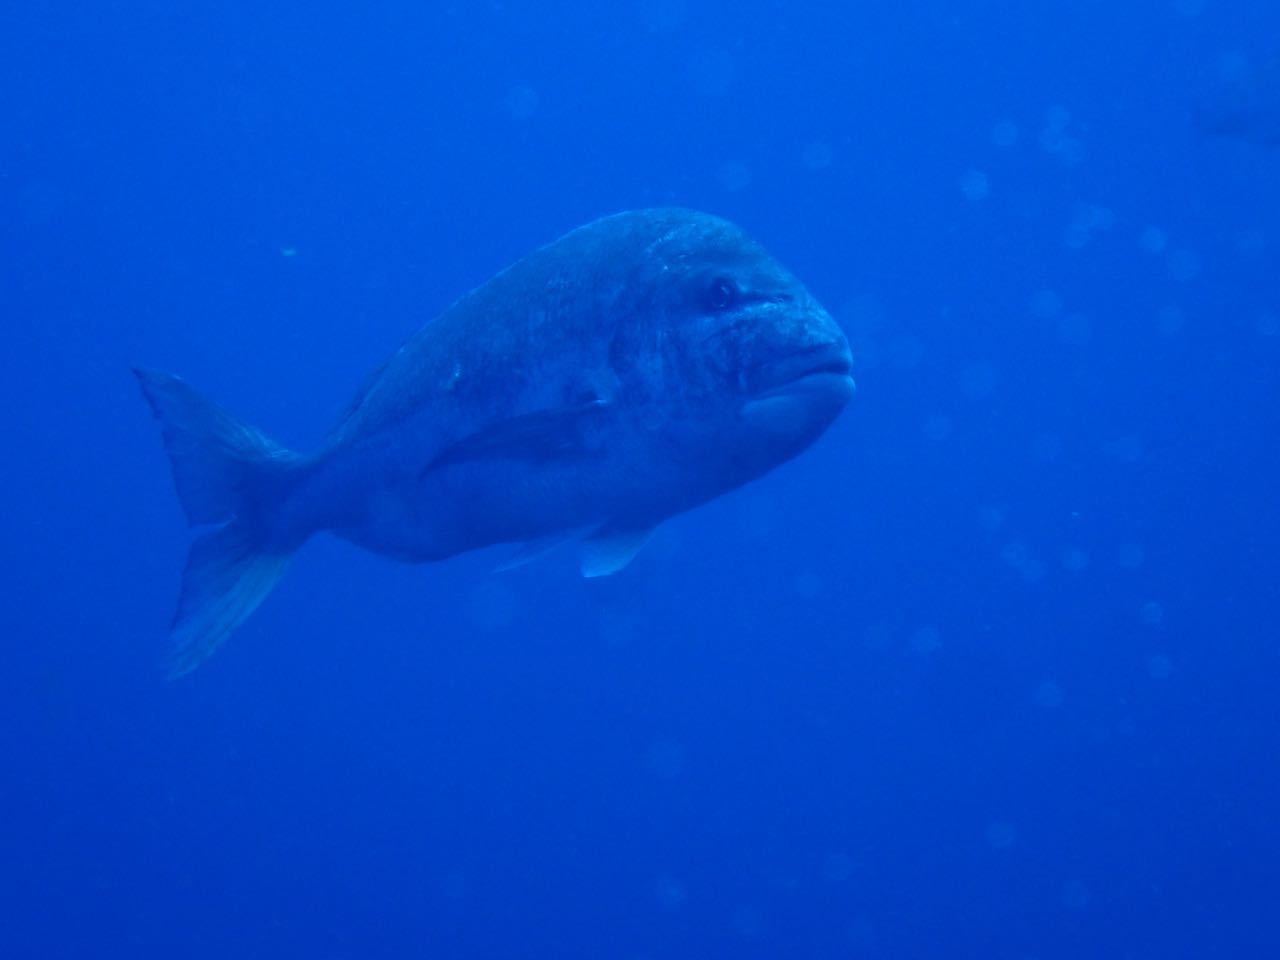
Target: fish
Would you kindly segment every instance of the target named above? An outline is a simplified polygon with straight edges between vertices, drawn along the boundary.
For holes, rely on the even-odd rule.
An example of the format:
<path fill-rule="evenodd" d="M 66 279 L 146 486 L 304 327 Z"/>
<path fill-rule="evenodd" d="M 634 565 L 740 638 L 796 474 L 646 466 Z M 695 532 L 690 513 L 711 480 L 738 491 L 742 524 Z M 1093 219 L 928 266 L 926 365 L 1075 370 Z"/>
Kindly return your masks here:
<path fill-rule="evenodd" d="M 192 541 L 170 632 L 169 674 L 175 678 L 193 671 L 260 605 L 304 542 L 322 531 L 397 561 L 426 564 L 499 543 L 515 546 L 508 568 L 569 542 L 580 544 L 583 576 L 611 576 L 626 567 L 659 524 L 757 478 L 805 450 L 833 423 L 855 392 L 850 345 L 840 326 L 796 278 L 735 224 L 711 214 L 679 208 L 629 210 L 584 224 L 511 265 L 424 324 L 369 378 L 316 452 L 304 454 L 287 449 L 208 400 L 177 376 L 138 367 L 134 372 L 161 430 L 179 500 L 191 527 L 206 528 Z"/>

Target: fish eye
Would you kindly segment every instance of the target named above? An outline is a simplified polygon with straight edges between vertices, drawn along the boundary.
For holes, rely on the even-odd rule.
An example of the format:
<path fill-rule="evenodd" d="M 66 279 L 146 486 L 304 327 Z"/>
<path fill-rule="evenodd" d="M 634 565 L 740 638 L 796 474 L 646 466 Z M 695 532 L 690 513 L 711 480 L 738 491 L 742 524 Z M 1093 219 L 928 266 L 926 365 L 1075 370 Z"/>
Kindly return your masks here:
<path fill-rule="evenodd" d="M 727 277 L 717 277 L 711 283 L 707 292 L 707 303 L 713 310 L 723 310 L 733 305 L 739 299 L 739 291 L 735 283 Z"/>

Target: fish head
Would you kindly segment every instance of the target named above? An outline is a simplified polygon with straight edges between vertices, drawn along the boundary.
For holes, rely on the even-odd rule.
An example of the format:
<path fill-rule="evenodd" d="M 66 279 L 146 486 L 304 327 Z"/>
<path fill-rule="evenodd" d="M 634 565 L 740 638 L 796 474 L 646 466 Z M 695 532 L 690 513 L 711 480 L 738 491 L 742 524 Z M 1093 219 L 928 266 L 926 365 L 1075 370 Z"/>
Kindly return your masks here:
<path fill-rule="evenodd" d="M 806 448 L 832 423 L 854 393 L 849 344 L 841 328 L 795 276 L 733 224 L 708 215 L 691 213 L 656 241 L 649 253 L 652 317 L 656 317 L 650 344 L 654 356 L 651 392 L 664 412 L 663 429 L 670 441 L 703 461 L 717 460 L 745 478 L 761 473 Z"/>

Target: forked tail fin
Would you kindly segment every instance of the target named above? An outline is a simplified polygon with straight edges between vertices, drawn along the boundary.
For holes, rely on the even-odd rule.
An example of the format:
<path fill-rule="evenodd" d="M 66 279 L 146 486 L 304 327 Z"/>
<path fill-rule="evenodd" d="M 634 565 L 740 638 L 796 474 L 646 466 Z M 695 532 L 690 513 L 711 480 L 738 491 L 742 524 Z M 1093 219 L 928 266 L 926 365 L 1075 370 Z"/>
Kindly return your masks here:
<path fill-rule="evenodd" d="M 176 677 L 192 671 L 263 601 L 285 569 L 292 549 L 267 542 L 269 519 L 297 482 L 303 460 L 208 401 L 176 376 L 135 369 L 147 401 L 160 422 L 179 497 L 191 525 L 222 525 L 192 542 L 171 634 L 175 645 L 169 661 L 170 676 Z"/>

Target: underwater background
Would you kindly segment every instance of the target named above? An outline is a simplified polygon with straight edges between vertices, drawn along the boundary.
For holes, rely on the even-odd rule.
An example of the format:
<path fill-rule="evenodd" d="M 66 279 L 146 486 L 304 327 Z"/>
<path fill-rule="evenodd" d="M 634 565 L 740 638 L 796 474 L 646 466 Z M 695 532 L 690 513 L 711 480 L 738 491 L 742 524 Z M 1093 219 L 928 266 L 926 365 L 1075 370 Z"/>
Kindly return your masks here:
<path fill-rule="evenodd" d="M 1219 0 L 834 3 L 627 1 L 620 3 L 20 3 L 0 12 L 0 385 L 4 430 L 0 701 L 0 953 L 2 957 L 799 957 L 1147 958 L 1280 956 L 1280 645 L 1276 627 L 1280 402 L 1280 90 L 1280 6 Z M 314 448 L 365 376 L 423 321 L 527 251 L 603 213 L 676 203 L 732 218 L 796 273 L 848 331 L 859 393 L 818 445 L 757 483 L 666 524 L 628 570 L 603 582 L 581 580 L 569 551 L 499 576 L 497 550 L 426 567 L 399 566 L 323 536 L 308 545 L 260 611 L 195 675 L 167 683 L 161 667 L 188 536 L 160 439 L 129 365 L 167 368 L 285 443 Z"/>

